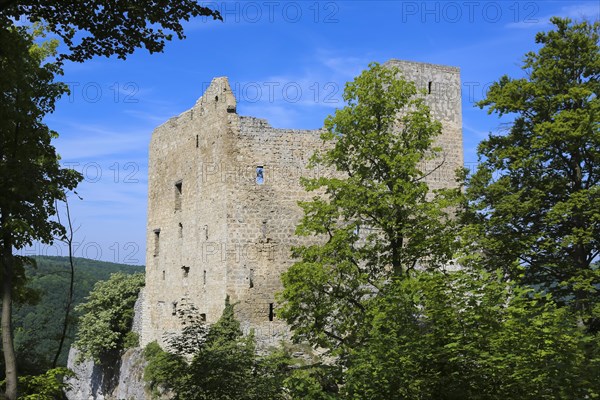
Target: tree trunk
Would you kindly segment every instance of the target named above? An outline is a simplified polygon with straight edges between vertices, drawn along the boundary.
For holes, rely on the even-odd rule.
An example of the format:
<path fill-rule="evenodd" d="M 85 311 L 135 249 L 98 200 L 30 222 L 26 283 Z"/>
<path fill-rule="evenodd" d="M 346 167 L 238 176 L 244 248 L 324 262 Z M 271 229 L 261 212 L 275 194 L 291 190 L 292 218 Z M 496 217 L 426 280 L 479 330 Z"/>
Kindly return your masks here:
<path fill-rule="evenodd" d="M 10 238 L 5 237 L 2 252 L 2 315 L 1 319 L 2 341 L 2 346 L 5 364 L 6 383 L 5 400 L 17 400 L 17 376 L 16 359 L 12 334 L 12 291 L 13 269 L 12 243 Z"/>
<path fill-rule="evenodd" d="M 69 292 L 68 290 L 67 301 L 65 308 L 65 314 L 59 345 L 52 364 L 52 369 L 57 367 L 58 360 L 62 351 L 67 334 L 69 323 L 70 312 L 72 307 L 74 291 L 74 273 L 73 246 L 73 230 L 68 201 L 65 197 L 66 213 L 69 231 L 64 241 L 67 243 L 69 254 L 70 276 Z"/>

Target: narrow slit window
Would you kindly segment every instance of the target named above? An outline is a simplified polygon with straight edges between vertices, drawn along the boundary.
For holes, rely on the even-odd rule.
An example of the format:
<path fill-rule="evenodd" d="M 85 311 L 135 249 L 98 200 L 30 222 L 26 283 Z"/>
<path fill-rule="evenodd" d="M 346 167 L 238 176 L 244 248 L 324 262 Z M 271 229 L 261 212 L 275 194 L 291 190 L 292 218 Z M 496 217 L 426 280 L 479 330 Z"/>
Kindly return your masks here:
<path fill-rule="evenodd" d="M 274 319 L 275 314 L 274 313 L 274 303 L 269 303 L 269 317 L 268 315 L 269 321 L 273 321 Z"/>
<path fill-rule="evenodd" d="M 264 167 L 262 166 L 257 166 L 256 169 L 256 183 L 260 185 L 264 184 Z"/>
<path fill-rule="evenodd" d="M 196 135 L 196 148 L 199 148 L 199 135 Z"/>
<path fill-rule="evenodd" d="M 183 276 L 185 278 L 187 278 L 189 274 L 190 267 L 188 266 L 182 266 Z"/>
<path fill-rule="evenodd" d="M 181 210 L 182 200 L 182 181 L 179 181 L 175 183 L 175 210 Z"/>
<path fill-rule="evenodd" d="M 164 270 L 162 272 L 162 280 L 165 280 L 166 274 Z"/>
<path fill-rule="evenodd" d="M 179 238 L 183 238 L 183 227 L 182 223 L 180 223 L 178 224 L 179 230 Z"/>
<path fill-rule="evenodd" d="M 429 81 L 428 84 L 428 94 L 431 94 L 432 92 L 432 81 Z"/>
<path fill-rule="evenodd" d="M 206 282 L 207 272 L 205 269 L 203 272 L 203 284 L 206 285 Z"/>
<path fill-rule="evenodd" d="M 154 230 L 154 255 L 155 257 L 159 255 L 160 245 L 160 231 L 161 230 L 158 229 Z"/>
<path fill-rule="evenodd" d="M 266 238 L 267 232 L 267 220 L 263 220 L 262 223 L 261 230 L 263 238 Z"/>

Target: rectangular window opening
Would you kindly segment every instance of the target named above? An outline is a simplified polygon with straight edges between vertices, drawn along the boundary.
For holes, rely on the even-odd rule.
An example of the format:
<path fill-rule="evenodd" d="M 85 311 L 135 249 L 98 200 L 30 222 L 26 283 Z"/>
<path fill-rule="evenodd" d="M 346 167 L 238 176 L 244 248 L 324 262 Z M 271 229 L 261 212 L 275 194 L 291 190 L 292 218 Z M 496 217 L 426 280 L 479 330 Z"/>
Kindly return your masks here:
<path fill-rule="evenodd" d="M 273 321 L 274 319 L 275 314 L 274 313 L 274 303 L 269 303 L 269 321 Z"/>
<path fill-rule="evenodd" d="M 206 322 L 207 318 L 206 317 L 206 313 L 201 313 L 200 316 L 200 321 L 202 322 Z"/>
<path fill-rule="evenodd" d="M 262 166 L 257 166 L 256 169 L 256 183 L 260 185 L 264 184 L 264 167 Z"/>
<path fill-rule="evenodd" d="M 156 229 L 155 231 L 154 229 L 154 255 L 155 257 L 159 255 L 159 249 L 160 249 L 159 245 L 160 241 L 160 229 Z"/>
<path fill-rule="evenodd" d="M 429 81 L 428 84 L 428 94 L 431 94 L 432 92 L 432 81 Z"/>
<path fill-rule="evenodd" d="M 182 196 L 182 181 L 179 181 L 175 183 L 175 210 L 181 210 Z"/>

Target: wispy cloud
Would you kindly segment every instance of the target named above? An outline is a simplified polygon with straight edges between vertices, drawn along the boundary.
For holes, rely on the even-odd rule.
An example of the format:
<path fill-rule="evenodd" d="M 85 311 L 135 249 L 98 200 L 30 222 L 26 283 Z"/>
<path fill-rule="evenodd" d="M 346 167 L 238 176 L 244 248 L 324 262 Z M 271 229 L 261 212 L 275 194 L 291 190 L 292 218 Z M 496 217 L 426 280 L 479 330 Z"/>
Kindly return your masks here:
<path fill-rule="evenodd" d="M 109 155 L 122 154 L 135 154 L 141 151 L 145 153 L 150 139 L 150 135 L 148 130 L 134 130 L 125 128 L 116 130 L 102 126 L 70 122 L 66 122 L 60 130 L 62 134 L 56 144 L 58 150 L 64 160 L 73 160 L 100 159 Z"/>
<path fill-rule="evenodd" d="M 550 25 L 550 17 L 557 16 L 566 17 L 577 20 L 587 19 L 596 20 L 600 20 L 600 4 L 595 1 L 584 3 L 571 5 L 562 7 L 558 13 L 541 16 L 532 15 L 519 21 L 506 24 L 506 27 L 510 29 L 538 29 Z"/>
<path fill-rule="evenodd" d="M 153 126 L 157 126 L 163 123 L 175 115 L 177 115 L 182 112 L 174 110 L 170 112 L 169 111 L 157 113 L 158 112 L 152 112 L 142 111 L 133 109 L 123 110 L 123 113 L 132 117 L 138 120 L 140 120 Z"/>
<path fill-rule="evenodd" d="M 478 129 L 470 125 L 463 120 L 463 131 L 471 134 L 476 137 L 478 141 L 487 137 L 489 133 L 489 132 Z"/>
<path fill-rule="evenodd" d="M 299 66 L 295 71 L 285 75 L 269 75 L 250 81 L 230 83 L 238 101 L 238 111 L 242 114 L 255 116 L 268 119 L 271 124 L 276 127 L 298 128 L 302 126 L 321 127 L 325 117 L 344 105 L 342 97 L 345 83 L 356 76 L 367 67 L 369 61 L 365 58 L 352 56 L 344 56 L 328 50 L 318 49 L 312 58 L 312 62 L 305 67 Z"/>
<path fill-rule="evenodd" d="M 329 55 L 325 52 L 321 51 L 322 53 L 319 58 L 320 62 L 331 70 L 335 75 L 348 80 L 358 75 L 363 70 L 366 68 L 370 60 L 366 58 L 350 56 L 339 56 Z"/>

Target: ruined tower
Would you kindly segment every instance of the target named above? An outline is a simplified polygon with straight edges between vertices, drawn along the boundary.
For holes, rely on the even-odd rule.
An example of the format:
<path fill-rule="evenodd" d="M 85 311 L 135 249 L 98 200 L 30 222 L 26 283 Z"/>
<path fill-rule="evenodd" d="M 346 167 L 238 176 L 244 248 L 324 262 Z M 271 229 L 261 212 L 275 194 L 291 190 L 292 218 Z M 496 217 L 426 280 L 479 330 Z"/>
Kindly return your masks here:
<path fill-rule="evenodd" d="M 307 170 L 306 165 L 314 150 L 321 148 L 320 130 L 274 129 L 265 120 L 237 115 L 236 100 L 226 77 L 214 78 L 204 94 L 191 109 L 167 121 L 153 132 L 149 154 L 149 183 L 147 233 L 146 286 L 144 290 L 141 335 L 141 346 L 155 340 L 162 344 L 166 335 L 181 330 L 181 319 L 193 314 L 200 319 L 212 324 L 221 316 L 226 295 L 236 304 L 236 313 L 245 330 L 253 328 L 259 341 L 276 343 L 287 335 L 287 326 L 276 317 L 274 294 L 281 289 L 280 276 L 291 264 L 290 247 L 312 239 L 294 236 L 295 227 L 302 214 L 296 202 L 310 199 L 312 195 L 305 192 L 298 181 L 301 176 L 313 176 L 331 171 Z M 443 166 L 427 177 L 431 189 L 455 186 L 454 171 L 463 164 L 460 77 L 458 68 L 430 64 L 391 60 L 384 64 L 398 67 L 406 79 L 414 81 L 420 89 L 424 89 L 434 117 L 442 123 L 443 131 L 436 143 L 443 148 Z"/>

